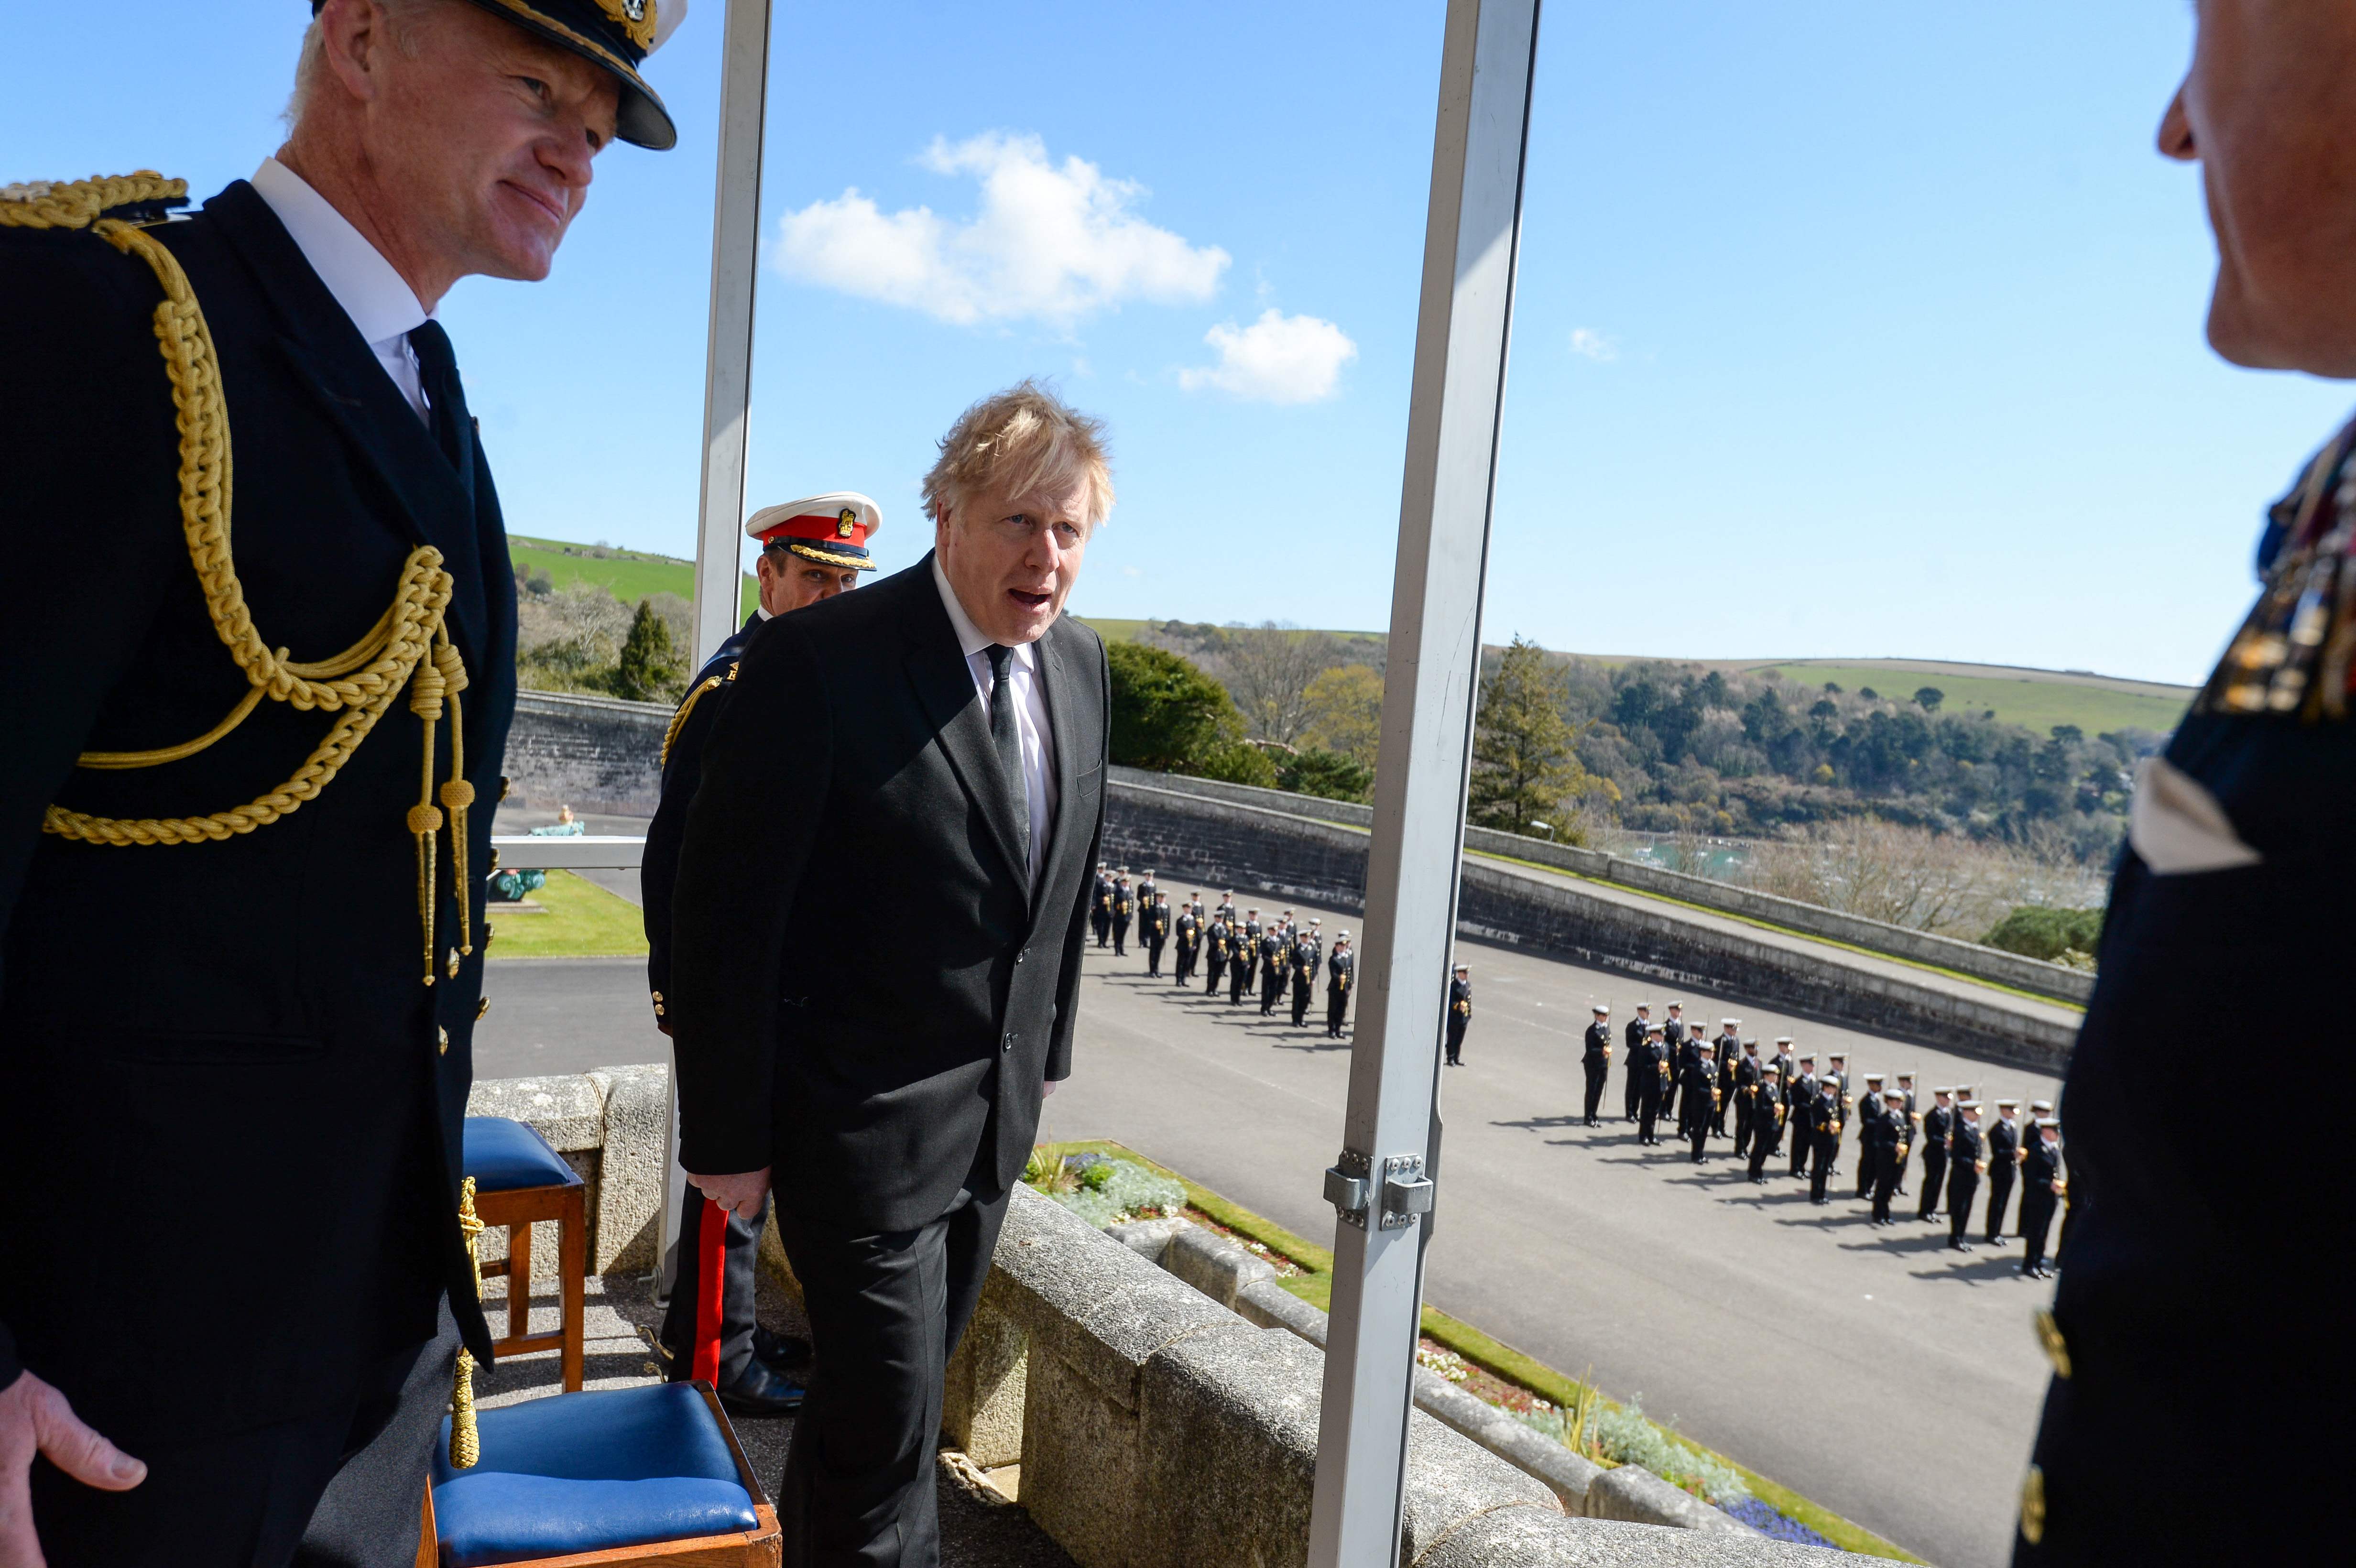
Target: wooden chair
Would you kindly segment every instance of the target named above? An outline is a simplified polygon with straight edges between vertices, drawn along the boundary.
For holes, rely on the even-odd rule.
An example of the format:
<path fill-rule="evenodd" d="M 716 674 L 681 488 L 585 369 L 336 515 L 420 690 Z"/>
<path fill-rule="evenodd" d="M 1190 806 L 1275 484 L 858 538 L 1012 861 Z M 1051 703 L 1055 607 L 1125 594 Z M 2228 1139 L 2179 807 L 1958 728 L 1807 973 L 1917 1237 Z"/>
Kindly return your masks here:
<path fill-rule="evenodd" d="M 464 1129 L 463 1174 L 475 1179 L 475 1212 L 486 1226 L 504 1227 L 508 1237 L 508 1258 L 482 1264 L 483 1275 L 508 1277 L 508 1336 L 493 1343 L 498 1357 L 560 1349 L 562 1386 L 568 1393 L 581 1391 L 584 1379 L 584 1322 L 586 1257 L 584 1184 L 578 1173 L 530 1125 L 504 1117 L 466 1117 Z M 556 1332 L 533 1335 L 529 1330 L 531 1272 L 531 1223 L 552 1220 L 559 1224 L 560 1326 Z"/>
<path fill-rule="evenodd" d="M 475 1568 L 492 1563 L 562 1568 L 648 1563 L 665 1568 L 778 1568 L 782 1541 L 774 1509 L 748 1464 L 710 1383 L 700 1381 L 554 1395 L 477 1413 L 480 1460 L 464 1472 L 450 1468 L 446 1419 L 424 1500 L 417 1568 Z"/>

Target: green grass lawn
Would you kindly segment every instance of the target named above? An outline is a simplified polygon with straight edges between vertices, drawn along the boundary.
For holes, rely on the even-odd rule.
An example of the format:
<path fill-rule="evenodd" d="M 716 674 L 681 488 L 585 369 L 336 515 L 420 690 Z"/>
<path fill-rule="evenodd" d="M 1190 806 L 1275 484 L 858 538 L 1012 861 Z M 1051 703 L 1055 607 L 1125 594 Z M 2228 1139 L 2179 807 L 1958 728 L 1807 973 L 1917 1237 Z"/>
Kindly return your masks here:
<path fill-rule="evenodd" d="M 545 907 L 546 913 L 491 912 L 487 918 L 496 930 L 496 940 L 485 955 L 487 960 L 560 957 L 641 956 L 648 953 L 640 910 L 635 904 L 568 871 L 552 870 L 544 887 L 526 899 Z"/>
<path fill-rule="evenodd" d="M 1813 686 L 1832 680 L 1852 693 L 1869 686 L 1883 697 L 1905 701 L 1921 687 L 1934 687 L 1944 694 L 1943 712 L 1967 713 L 1992 709 L 1999 721 L 2020 724 L 2041 737 L 2056 725 L 2073 724 L 2089 737 L 2131 726 L 2165 733 L 2172 731 L 2182 717 L 2192 693 L 2179 699 L 2076 682 L 2064 676 L 1969 676 L 1795 661 L 1784 665 L 1751 667 Z"/>
<path fill-rule="evenodd" d="M 1059 1156 L 1089 1150 L 1132 1160 L 1185 1187 L 1191 1206 L 1219 1225 L 1288 1258 L 1304 1271 L 1278 1281 L 1284 1288 L 1323 1310 L 1330 1310 L 1332 1253 L 1113 1140 L 1080 1140 L 1049 1145 Z M 1586 1389 L 1580 1382 L 1427 1305 L 1422 1309 L 1422 1333 L 1501 1379 L 1517 1384 L 1565 1409 L 1573 1407 Z M 1923 1560 L 1680 1433 L 1677 1438 L 1738 1471 L 1755 1497 L 1828 1539 L 1842 1550 L 1912 1563 Z"/>
<path fill-rule="evenodd" d="M 558 589 L 577 581 L 605 587 L 616 598 L 630 605 L 655 593 L 667 592 L 691 601 L 693 594 L 693 565 L 690 561 L 656 554 L 510 536 L 509 549 L 514 563 L 532 573 L 545 572 Z M 750 615 L 758 591 L 754 578 L 747 573 L 742 578 L 740 615 Z"/>

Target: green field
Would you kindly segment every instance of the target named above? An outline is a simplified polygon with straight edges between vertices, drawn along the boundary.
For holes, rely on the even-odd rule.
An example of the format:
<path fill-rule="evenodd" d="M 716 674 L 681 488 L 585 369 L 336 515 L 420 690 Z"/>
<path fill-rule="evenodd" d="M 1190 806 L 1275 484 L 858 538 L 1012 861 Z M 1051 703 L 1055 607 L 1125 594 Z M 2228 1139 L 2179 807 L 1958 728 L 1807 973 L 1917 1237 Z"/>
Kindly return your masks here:
<path fill-rule="evenodd" d="M 509 547 L 513 563 L 531 573 L 546 573 L 559 590 L 573 582 L 592 583 L 603 587 L 627 604 L 665 591 L 691 601 L 693 594 L 693 567 L 691 561 L 651 553 L 510 535 Z M 742 580 L 740 615 L 750 615 L 758 592 L 754 578 L 746 573 Z"/>
<path fill-rule="evenodd" d="M 1959 674 L 1954 667 L 1906 668 L 1896 661 L 1879 667 L 1811 660 L 1741 667 L 1754 672 L 1772 672 L 1811 686 L 1832 680 L 1852 693 L 1869 686 L 1883 697 L 1903 701 L 1921 687 L 1934 687 L 1944 694 L 1943 712 L 1965 713 L 1992 710 L 1998 721 L 2019 724 L 2042 736 L 2056 725 L 2072 724 L 2090 737 L 2131 727 L 2166 733 L 2175 729 L 2192 696 L 2193 690 L 2055 672 L 1988 670 L 1986 674 Z"/>
<path fill-rule="evenodd" d="M 568 871 L 552 870 L 543 887 L 527 897 L 527 901 L 541 906 L 545 912 L 509 911 L 503 914 L 494 906 L 487 916 L 496 929 L 496 944 L 485 950 L 487 961 L 531 958 L 644 955 L 648 951 L 641 911 L 626 900 Z M 517 864 L 529 864 L 520 852 L 517 852 Z"/>

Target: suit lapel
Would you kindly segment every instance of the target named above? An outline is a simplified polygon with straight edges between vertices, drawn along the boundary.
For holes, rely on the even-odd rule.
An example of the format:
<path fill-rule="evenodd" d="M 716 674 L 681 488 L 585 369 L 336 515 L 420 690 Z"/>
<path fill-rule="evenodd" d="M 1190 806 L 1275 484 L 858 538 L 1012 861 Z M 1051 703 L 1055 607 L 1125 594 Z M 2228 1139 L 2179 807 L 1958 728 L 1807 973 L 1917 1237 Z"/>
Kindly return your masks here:
<path fill-rule="evenodd" d="M 929 556 L 905 573 L 906 603 L 903 624 L 908 648 L 905 663 L 908 677 L 934 728 L 936 739 L 967 794 L 980 808 L 999 851 L 1029 900 L 1029 879 L 1014 815 L 1014 801 L 1001 776 L 981 699 L 935 586 Z"/>
<path fill-rule="evenodd" d="M 207 204 L 205 213 L 253 272 L 279 321 L 277 347 L 297 380 L 332 419 L 388 492 L 405 538 L 438 548 L 455 583 L 449 614 L 452 635 L 473 663 L 487 654 L 487 613 L 478 564 L 483 560 L 474 503 L 473 431 L 465 421 L 462 445 L 470 460 L 463 477 L 387 375 L 357 328 L 262 199 L 244 182 L 235 182 Z"/>
<path fill-rule="evenodd" d="M 1076 852 L 1085 853 L 1085 845 L 1074 848 L 1080 835 L 1093 829 L 1093 822 L 1082 825 L 1076 805 L 1080 755 L 1087 744 L 1082 735 L 1074 688 L 1079 675 L 1064 655 L 1065 627 L 1061 616 L 1039 644 L 1039 660 L 1055 752 L 1058 805 L 1049 827 L 1049 847 L 1043 859 L 1042 887 L 1055 886 L 1063 858 Z"/>

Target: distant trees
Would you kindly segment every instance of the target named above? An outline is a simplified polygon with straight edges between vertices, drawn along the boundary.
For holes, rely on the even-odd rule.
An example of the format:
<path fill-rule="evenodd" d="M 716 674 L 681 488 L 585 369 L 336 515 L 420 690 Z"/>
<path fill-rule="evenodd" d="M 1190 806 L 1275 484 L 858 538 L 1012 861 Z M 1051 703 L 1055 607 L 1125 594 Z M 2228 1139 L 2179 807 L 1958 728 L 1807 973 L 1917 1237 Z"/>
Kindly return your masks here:
<path fill-rule="evenodd" d="M 611 681 L 615 694 L 627 699 L 642 701 L 675 700 L 683 694 L 684 662 L 667 627 L 648 599 L 641 599 L 621 647 Z"/>
<path fill-rule="evenodd" d="M 1935 713 L 1944 702 L 1944 692 L 1935 688 L 1926 686 L 1917 689 L 1913 696 L 1913 702 L 1926 711 Z"/>
<path fill-rule="evenodd" d="M 1304 696 L 1310 721 L 1304 738 L 1313 746 L 1344 755 L 1369 768 L 1375 764 L 1379 745 L 1384 677 L 1368 666 L 1353 664 L 1327 667 L 1312 680 Z"/>
<path fill-rule="evenodd" d="M 1565 802 L 1585 782 L 1585 772 L 1572 748 L 1578 733 L 1564 715 L 1569 695 L 1567 677 L 1540 646 L 1516 636 L 1503 655 L 1494 673 L 1483 682 L 1477 712 L 1468 816 L 1472 822 L 1515 833 L 1526 833 L 1534 822 L 1546 821 L 1558 828 Z"/>

